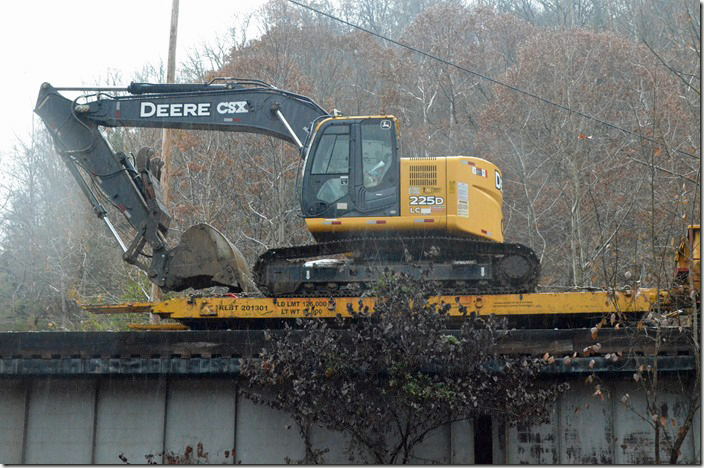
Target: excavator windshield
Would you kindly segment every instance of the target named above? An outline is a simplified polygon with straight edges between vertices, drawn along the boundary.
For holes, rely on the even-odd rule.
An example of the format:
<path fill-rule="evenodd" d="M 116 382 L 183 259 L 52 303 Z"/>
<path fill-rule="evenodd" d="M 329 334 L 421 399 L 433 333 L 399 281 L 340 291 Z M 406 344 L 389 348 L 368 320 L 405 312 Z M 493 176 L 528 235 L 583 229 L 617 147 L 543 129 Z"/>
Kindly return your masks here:
<path fill-rule="evenodd" d="M 312 174 L 347 174 L 349 169 L 349 145 L 350 141 L 349 126 L 345 125 L 329 126 L 320 137 L 312 170 Z"/>

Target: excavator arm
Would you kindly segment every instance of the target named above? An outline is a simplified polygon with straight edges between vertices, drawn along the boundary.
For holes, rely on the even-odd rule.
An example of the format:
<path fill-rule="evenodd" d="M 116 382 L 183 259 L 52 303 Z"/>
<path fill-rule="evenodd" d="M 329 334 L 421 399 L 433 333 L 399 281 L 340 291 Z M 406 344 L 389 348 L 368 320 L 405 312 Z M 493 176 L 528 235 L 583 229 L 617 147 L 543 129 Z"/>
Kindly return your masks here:
<path fill-rule="evenodd" d="M 127 154 L 114 151 L 99 131 L 99 127 L 135 127 L 174 128 L 257 133 L 271 136 L 296 144 L 302 151 L 315 120 L 329 115 L 309 98 L 277 89 L 263 82 L 231 79 L 203 84 L 162 84 L 132 83 L 127 89 L 114 89 L 131 93 L 123 96 L 101 93 L 70 100 L 58 92 L 69 90 L 91 91 L 85 88 L 55 88 L 45 82 L 41 87 L 35 111 L 43 120 L 53 137 L 57 150 L 99 218 L 104 220 L 122 248 L 124 260 L 144 270 L 152 282 L 164 290 L 178 291 L 191 287 L 198 289 L 213 286 L 227 286 L 234 292 L 255 290 L 248 265 L 239 251 L 216 229 L 206 224 L 199 224 L 190 228 L 184 233 L 178 246 L 169 249 L 167 239 L 171 216 L 162 201 L 159 180 L 162 163 L 148 147 L 140 149 L 132 160 Z M 128 246 L 124 243 L 108 218 L 106 211 L 98 199 L 99 194 L 123 213 L 137 233 Z M 151 260 L 148 265 L 143 258 L 150 258 L 144 250 L 148 244 L 151 249 Z M 78 167 L 90 178 L 85 179 Z"/>

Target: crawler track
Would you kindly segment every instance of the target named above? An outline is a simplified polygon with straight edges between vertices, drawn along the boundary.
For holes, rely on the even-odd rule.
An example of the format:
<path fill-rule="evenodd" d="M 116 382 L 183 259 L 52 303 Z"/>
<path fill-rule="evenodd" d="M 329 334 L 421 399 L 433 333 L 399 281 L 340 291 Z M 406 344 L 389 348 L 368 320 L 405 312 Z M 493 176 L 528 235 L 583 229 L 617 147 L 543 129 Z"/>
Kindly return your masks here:
<path fill-rule="evenodd" d="M 497 243 L 465 238 L 435 236 L 431 237 L 400 237 L 347 239 L 308 245 L 273 249 L 266 252 L 259 257 L 253 269 L 255 283 L 262 293 L 268 296 L 284 297 L 297 295 L 335 297 L 361 292 L 383 272 L 389 270 L 413 275 L 433 282 L 439 294 L 505 294 L 534 292 L 541 271 L 538 259 L 530 248 L 519 244 Z M 307 262 L 320 258 L 338 258 L 337 262 L 327 265 L 315 265 Z"/>

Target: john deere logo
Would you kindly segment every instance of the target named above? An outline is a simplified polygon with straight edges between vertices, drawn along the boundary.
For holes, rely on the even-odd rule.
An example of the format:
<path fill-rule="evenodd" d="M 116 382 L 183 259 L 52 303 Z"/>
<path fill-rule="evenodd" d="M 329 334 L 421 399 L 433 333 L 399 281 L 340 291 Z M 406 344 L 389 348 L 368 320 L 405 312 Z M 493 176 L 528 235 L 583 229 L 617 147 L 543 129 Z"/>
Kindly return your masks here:
<path fill-rule="evenodd" d="M 390 129 L 391 127 L 391 122 L 388 120 L 385 120 L 381 121 L 380 125 L 382 129 Z"/>

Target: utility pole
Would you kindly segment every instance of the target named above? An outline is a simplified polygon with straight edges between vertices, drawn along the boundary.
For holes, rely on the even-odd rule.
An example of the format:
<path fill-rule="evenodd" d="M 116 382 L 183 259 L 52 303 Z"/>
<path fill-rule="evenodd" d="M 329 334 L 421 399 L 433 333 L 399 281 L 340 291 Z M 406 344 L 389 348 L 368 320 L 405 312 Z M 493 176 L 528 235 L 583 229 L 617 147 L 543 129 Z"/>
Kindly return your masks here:
<path fill-rule="evenodd" d="M 164 202 L 167 207 L 170 200 L 170 188 L 169 184 L 171 163 L 172 146 L 172 129 L 164 128 L 163 132 L 162 147 L 162 159 L 164 163 L 162 170 L 161 185 Z M 177 32 L 179 4 L 179 0 L 172 0 L 172 9 L 167 68 L 166 83 L 175 83 L 176 54 Z"/>
<path fill-rule="evenodd" d="M 172 141 L 172 134 L 173 130 L 169 128 L 164 128 L 162 136 L 162 160 L 164 164 L 161 173 L 161 178 L 160 183 L 162 191 L 164 205 L 168 210 L 170 199 L 170 191 L 169 182 L 171 169 Z M 176 55 L 177 33 L 179 5 L 179 0 L 172 0 L 171 23 L 170 28 L 166 83 L 175 83 Z M 152 301 L 160 301 L 163 297 L 161 290 L 157 285 L 152 284 Z M 158 323 L 158 317 L 150 314 L 150 323 Z"/>

